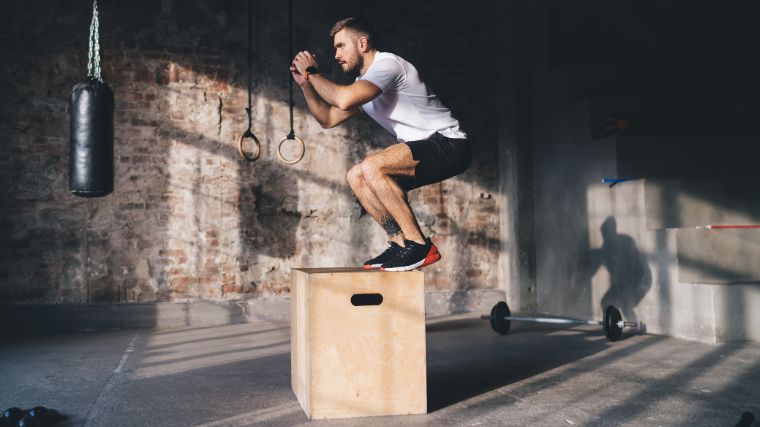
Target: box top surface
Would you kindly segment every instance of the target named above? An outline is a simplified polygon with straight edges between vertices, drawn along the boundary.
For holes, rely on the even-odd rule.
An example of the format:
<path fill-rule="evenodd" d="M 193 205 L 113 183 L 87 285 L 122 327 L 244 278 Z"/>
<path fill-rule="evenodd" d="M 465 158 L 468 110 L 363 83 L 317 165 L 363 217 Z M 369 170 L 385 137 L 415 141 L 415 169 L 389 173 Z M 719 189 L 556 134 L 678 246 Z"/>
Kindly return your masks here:
<path fill-rule="evenodd" d="M 292 268 L 309 274 L 328 273 L 353 273 L 382 274 L 393 274 L 416 273 L 421 273 L 421 271 L 417 270 L 406 272 L 393 272 L 381 271 L 378 269 L 365 269 L 361 267 L 328 267 L 324 268 L 302 267 Z"/>

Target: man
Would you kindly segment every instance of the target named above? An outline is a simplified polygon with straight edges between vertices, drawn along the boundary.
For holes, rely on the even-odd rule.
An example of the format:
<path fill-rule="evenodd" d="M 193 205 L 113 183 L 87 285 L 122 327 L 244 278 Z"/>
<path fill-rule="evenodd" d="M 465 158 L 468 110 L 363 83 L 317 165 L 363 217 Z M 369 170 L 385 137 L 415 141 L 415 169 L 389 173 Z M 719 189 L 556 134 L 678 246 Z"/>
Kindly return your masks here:
<path fill-rule="evenodd" d="M 406 271 L 430 265 L 442 257 L 430 238 L 425 238 L 408 203 L 407 191 L 444 180 L 465 171 L 471 162 L 471 147 L 465 133 L 459 129 L 459 123 L 420 78 L 414 66 L 396 55 L 376 50 L 374 33 L 369 23 L 359 18 L 347 18 L 336 23 L 330 33 L 336 50 L 335 58 L 345 73 L 358 75 L 354 83 L 346 86 L 336 84 L 320 74 L 316 57 L 307 51 L 298 52 L 290 68 L 292 76 L 302 89 L 310 112 L 324 128 L 333 128 L 363 110 L 400 141 L 379 152 L 371 154 L 347 172 L 347 182 L 366 211 L 383 227 L 390 237 L 389 246 L 382 254 L 365 262 L 364 268 L 378 268 L 388 271 Z"/>

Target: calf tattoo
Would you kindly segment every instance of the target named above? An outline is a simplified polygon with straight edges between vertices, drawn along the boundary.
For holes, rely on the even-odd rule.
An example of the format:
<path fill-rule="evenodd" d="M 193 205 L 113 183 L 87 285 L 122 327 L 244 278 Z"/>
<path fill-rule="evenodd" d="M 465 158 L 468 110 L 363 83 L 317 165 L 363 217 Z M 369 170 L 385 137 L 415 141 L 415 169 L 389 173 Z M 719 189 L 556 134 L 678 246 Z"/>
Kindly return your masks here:
<path fill-rule="evenodd" d="M 401 231 L 400 227 L 397 223 L 392 216 L 386 214 L 386 215 L 381 216 L 380 221 L 382 226 L 390 237 L 392 237 L 400 233 Z"/>

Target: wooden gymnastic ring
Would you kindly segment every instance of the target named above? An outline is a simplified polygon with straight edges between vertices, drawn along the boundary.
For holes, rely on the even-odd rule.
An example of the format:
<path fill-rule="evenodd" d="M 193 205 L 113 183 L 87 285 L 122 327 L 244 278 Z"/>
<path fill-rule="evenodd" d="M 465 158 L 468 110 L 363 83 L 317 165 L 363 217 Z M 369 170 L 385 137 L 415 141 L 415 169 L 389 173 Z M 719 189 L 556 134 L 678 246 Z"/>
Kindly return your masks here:
<path fill-rule="evenodd" d="M 286 164 L 293 164 L 297 163 L 304 157 L 305 153 L 305 145 L 302 139 L 296 136 L 295 135 L 292 139 L 297 141 L 302 147 L 300 155 L 294 160 L 289 160 L 285 159 L 281 152 L 281 149 L 284 142 L 291 139 L 286 136 L 279 141 L 278 147 L 276 152 L 278 159 L 282 162 Z"/>
<path fill-rule="evenodd" d="M 261 153 L 261 146 L 259 141 L 255 135 L 249 129 L 240 136 L 238 148 L 239 153 L 243 159 L 249 162 L 256 161 L 259 157 Z M 244 151 L 243 146 L 243 141 L 247 138 L 253 139 L 256 149 L 254 155 L 249 155 Z"/>

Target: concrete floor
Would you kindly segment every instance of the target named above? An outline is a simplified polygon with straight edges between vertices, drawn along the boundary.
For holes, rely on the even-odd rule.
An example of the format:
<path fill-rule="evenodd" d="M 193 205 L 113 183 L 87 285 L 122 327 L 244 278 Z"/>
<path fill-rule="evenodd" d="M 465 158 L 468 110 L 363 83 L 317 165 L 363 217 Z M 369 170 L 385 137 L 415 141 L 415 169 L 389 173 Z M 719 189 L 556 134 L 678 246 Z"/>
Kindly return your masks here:
<path fill-rule="evenodd" d="M 290 388 L 289 324 L 265 323 L 164 330 L 140 330 L 47 335 L 4 340 L 0 349 L 0 405 L 27 408 L 40 404 L 61 410 L 69 419 L 60 425 L 155 426 L 332 425 L 526 425 L 733 426 L 746 410 L 760 416 L 760 344 L 738 343 L 715 346 L 654 336 L 626 334 L 621 342 L 609 343 L 598 327 L 557 328 L 534 324 L 513 324 L 513 331 L 505 337 L 491 332 L 488 322 L 464 315 L 433 320 L 428 325 L 428 411 L 426 415 L 361 419 L 308 421 Z"/>

